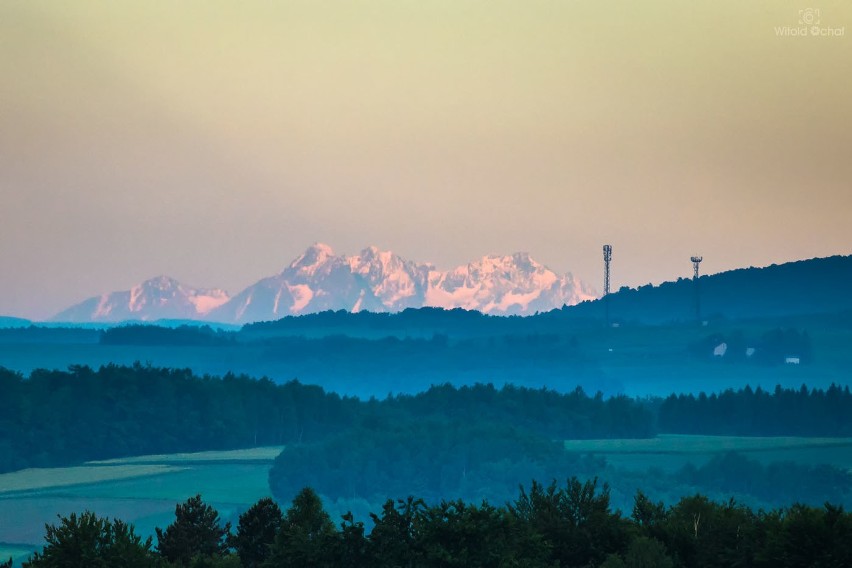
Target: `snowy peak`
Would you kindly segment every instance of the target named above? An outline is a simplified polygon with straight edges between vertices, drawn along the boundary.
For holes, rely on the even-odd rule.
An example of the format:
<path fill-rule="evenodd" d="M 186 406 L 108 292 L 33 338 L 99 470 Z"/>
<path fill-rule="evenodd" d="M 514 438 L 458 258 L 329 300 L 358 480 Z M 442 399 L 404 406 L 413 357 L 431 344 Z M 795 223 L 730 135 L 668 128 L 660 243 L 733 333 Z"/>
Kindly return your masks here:
<path fill-rule="evenodd" d="M 263 279 L 231 298 L 224 290 L 192 288 L 166 276 L 155 277 L 124 291 L 93 297 L 58 314 L 53 320 L 75 322 L 174 319 L 205 319 L 211 321 L 239 323 L 274 320 L 287 316 L 331 310 L 390 312 L 422 307 L 461 308 L 502 315 L 526 315 L 574 304 L 597 297 L 596 293 L 570 274 L 558 274 L 523 252 L 507 255 L 489 255 L 447 271 L 438 270 L 433 265 L 408 260 L 390 251 L 370 246 L 351 256 L 336 255 L 331 246 L 315 242 L 277 274 Z"/>
<path fill-rule="evenodd" d="M 163 308 L 171 308 L 188 303 L 194 307 L 198 315 L 204 315 L 213 309 L 228 301 L 229 297 L 226 291 L 219 289 L 199 289 L 186 286 L 174 279 L 166 276 L 160 276 L 146 281 L 139 285 L 133 287 L 130 292 L 131 296 L 129 306 L 131 312 L 144 312 L 146 307 Z"/>
<path fill-rule="evenodd" d="M 209 314 L 208 319 L 219 321 L 250 322 L 277 319 L 285 316 L 331 310 L 366 311 L 397 311 L 410 307 L 419 307 L 423 305 L 427 270 L 388 251 L 383 251 L 376 247 L 368 247 L 355 256 L 335 255 L 330 246 L 318 243 L 311 246 L 277 275 L 262 280 L 240 293 L 227 303 Z"/>
<path fill-rule="evenodd" d="M 425 305 L 448 308 L 460 307 L 495 314 L 527 315 L 539 311 L 546 311 L 566 305 L 572 305 L 597 297 L 593 290 L 577 280 L 570 274 L 560 275 L 534 260 L 528 253 L 520 252 L 506 256 L 485 256 L 478 260 L 446 272 L 432 271 L 429 277 L 429 287 Z"/>
<path fill-rule="evenodd" d="M 380 300 L 381 304 L 387 308 L 398 311 L 407 307 L 416 307 L 421 304 L 425 291 L 428 268 L 406 260 L 390 251 L 382 251 L 373 245 L 361 251 L 359 255 L 347 258 L 346 261 L 353 273 L 362 277 L 373 296 Z"/>
<path fill-rule="evenodd" d="M 294 260 L 287 268 L 291 270 L 297 270 L 307 274 L 312 274 L 319 267 L 326 263 L 329 259 L 334 257 L 334 252 L 330 246 L 322 243 L 316 243 L 311 246 L 301 255 Z"/>
<path fill-rule="evenodd" d="M 493 279 L 512 280 L 520 276 L 536 272 L 542 272 L 546 270 L 543 266 L 531 259 L 528 253 L 517 253 L 507 256 L 486 256 L 479 260 L 468 264 L 465 268 L 469 279 L 474 280 Z M 455 270 L 463 271 L 462 266 Z"/>
<path fill-rule="evenodd" d="M 210 313 L 208 319 L 220 321 L 247 322 L 279 319 L 284 316 L 331 310 L 394 312 L 411 307 L 441 307 L 449 309 L 458 307 L 495 314 L 513 314 L 524 315 L 574 304 L 597 297 L 594 292 L 569 274 L 559 275 L 522 252 L 504 256 L 487 256 L 449 271 L 436 270 L 433 265 L 410 261 L 390 251 L 371 246 L 352 256 L 336 255 L 328 245 L 318 243 L 311 246 L 277 275 L 260 281 Z"/>
<path fill-rule="evenodd" d="M 110 293 L 88 299 L 56 315 L 52 320 L 71 322 L 117 322 L 127 320 L 151 321 L 161 319 L 199 319 L 225 303 L 231 298 L 223 289 L 200 289 L 187 286 L 168 276 L 158 276 L 134 286 L 129 290 Z"/>

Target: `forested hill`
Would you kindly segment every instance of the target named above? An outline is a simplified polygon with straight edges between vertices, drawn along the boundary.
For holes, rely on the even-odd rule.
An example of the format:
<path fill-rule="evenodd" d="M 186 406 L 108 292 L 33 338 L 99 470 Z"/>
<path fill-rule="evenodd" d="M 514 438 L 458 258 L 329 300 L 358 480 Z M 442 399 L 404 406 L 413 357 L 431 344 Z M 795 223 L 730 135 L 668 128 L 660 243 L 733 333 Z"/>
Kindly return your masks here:
<path fill-rule="evenodd" d="M 549 440 L 653 437 L 657 432 L 698 434 L 848 436 L 852 397 L 848 388 L 786 390 L 779 388 L 772 393 L 748 389 L 708 396 L 671 396 L 664 400 L 637 400 L 622 396 L 589 396 L 580 389 L 567 393 L 510 386 L 475 385 L 470 387 L 434 386 L 424 393 L 363 401 L 327 392 L 320 387 L 293 382 L 277 385 L 268 380 L 231 375 L 222 378 L 198 376 L 185 369 L 168 369 L 137 365 L 130 367 L 111 365 L 95 369 L 74 366 L 67 371 L 36 370 L 27 377 L 0 367 L 0 384 L 4 405 L 0 418 L 0 473 L 30 467 L 50 467 L 125 456 L 321 442 L 348 432 L 373 431 L 376 436 L 406 429 L 408 423 L 454 424 L 477 417 L 477 428 L 515 428 L 527 435 Z"/>
<path fill-rule="evenodd" d="M 733 319 L 771 317 L 838 312 L 852 310 L 852 297 L 849 293 L 849 283 L 852 279 L 852 256 L 835 256 L 800 261 L 760 268 L 746 268 L 700 277 L 698 281 L 702 319 L 728 318 Z M 609 297 L 611 319 L 615 321 L 627 321 L 654 323 L 691 320 L 695 318 L 695 281 L 685 278 L 655 286 L 648 285 L 635 289 L 623 288 Z M 604 316 L 604 301 L 597 300 L 562 309 L 563 314 L 578 318 L 599 318 Z"/>

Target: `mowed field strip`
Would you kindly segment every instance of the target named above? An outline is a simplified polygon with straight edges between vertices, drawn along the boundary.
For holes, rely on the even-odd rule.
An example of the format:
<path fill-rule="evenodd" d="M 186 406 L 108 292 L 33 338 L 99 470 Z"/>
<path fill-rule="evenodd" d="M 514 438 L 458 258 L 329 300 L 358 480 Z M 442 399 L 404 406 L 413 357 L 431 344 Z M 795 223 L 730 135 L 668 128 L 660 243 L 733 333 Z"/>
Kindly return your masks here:
<path fill-rule="evenodd" d="M 272 462 L 283 450 L 285 446 L 271 446 L 267 447 L 220 451 L 210 451 L 190 453 L 180 453 L 139 456 L 87 462 L 93 465 L 147 464 L 167 464 L 217 462 Z"/>
<path fill-rule="evenodd" d="M 168 465 L 146 464 L 144 465 L 98 466 L 81 466 L 61 468 L 38 468 L 22 470 L 15 472 L 0 474 L 0 495 L 4 494 L 101 483 L 112 481 L 150 476 L 160 475 L 182 471 L 184 468 Z"/>
<path fill-rule="evenodd" d="M 753 452 L 821 448 L 833 448 L 852 447 L 852 438 L 763 437 L 698 436 L 694 435 L 660 435 L 654 438 L 643 439 L 565 440 L 565 447 L 568 451 L 596 453 L 645 453 L 652 454 L 715 453 L 735 451 L 749 453 Z"/>
<path fill-rule="evenodd" d="M 218 464 L 234 463 L 239 464 L 262 463 L 270 463 L 283 451 L 283 446 L 276 446 L 224 451 L 214 451 L 140 456 L 89 462 L 83 465 L 63 468 L 35 468 L 0 474 L 0 495 L 12 493 L 70 487 L 175 473 L 187 470 L 189 465 Z"/>
<path fill-rule="evenodd" d="M 153 535 L 155 527 L 164 527 L 174 520 L 175 505 L 198 493 L 209 503 L 216 507 L 223 519 L 236 522 L 238 514 L 262 497 L 269 496 L 268 473 L 274 459 L 283 448 L 279 446 L 238 450 L 139 456 L 88 463 L 73 467 L 25 470 L 0 475 L 0 548 L 4 560 L 10 556 L 19 560 L 42 545 L 45 523 L 56 523 L 57 516 L 90 510 L 111 518 L 120 518 L 135 524 L 138 534 Z"/>
<path fill-rule="evenodd" d="M 656 438 L 641 439 L 568 440 L 563 443 L 567 451 L 594 454 L 604 457 L 612 466 L 641 471 L 653 468 L 673 472 L 689 463 L 700 467 L 715 457 L 728 452 L 736 452 L 764 464 L 775 462 L 793 462 L 806 465 L 827 464 L 852 471 L 852 438 L 761 437 L 700 436 L 694 435 L 660 435 Z"/>

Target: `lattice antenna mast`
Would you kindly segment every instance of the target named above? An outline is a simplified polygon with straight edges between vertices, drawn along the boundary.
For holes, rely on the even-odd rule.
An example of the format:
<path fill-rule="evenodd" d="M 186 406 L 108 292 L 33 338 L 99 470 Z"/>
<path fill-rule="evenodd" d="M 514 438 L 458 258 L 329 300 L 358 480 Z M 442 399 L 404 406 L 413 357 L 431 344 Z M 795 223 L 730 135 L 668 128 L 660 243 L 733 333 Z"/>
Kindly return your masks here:
<path fill-rule="evenodd" d="M 703 259 L 703 256 L 691 256 L 691 262 L 693 263 L 694 271 L 694 279 L 697 280 L 699 276 L 699 266 Z"/>
<path fill-rule="evenodd" d="M 604 273 L 604 301 L 606 313 L 606 324 L 608 328 L 610 324 L 609 309 L 610 281 L 610 265 L 612 257 L 612 249 L 611 245 L 607 244 L 603 246 L 603 256 L 605 268 Z"/>
<path fill-rule="evenodd" d="M 695 304 L 696 320 L 700 322 L 701 321 L 699 279 L 699 267 L 704 257 L 697 255 L 693 255 L 690 260 L 693 263 L 694 273 L 693 279 L 694 283 L 694 300 Z"/>

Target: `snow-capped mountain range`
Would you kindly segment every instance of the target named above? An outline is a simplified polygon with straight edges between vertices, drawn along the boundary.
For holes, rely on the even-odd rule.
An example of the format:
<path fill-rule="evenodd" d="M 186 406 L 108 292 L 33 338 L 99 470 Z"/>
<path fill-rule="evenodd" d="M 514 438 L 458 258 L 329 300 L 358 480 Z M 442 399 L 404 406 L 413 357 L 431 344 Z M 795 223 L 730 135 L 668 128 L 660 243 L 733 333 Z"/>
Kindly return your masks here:
<path fill-rule="evenodd" d="M 115 322 L 129 320 L 186 319 L 201 319 L 214 309 L 229 301 L 229 295 L 222 289 L 198 289 L 184 285 L 173 279 L 166 276 L 159 276 L 146 281 L 126 291 L 119 291 L 90 298 L 63 311 L 51 318 L 55 321 L 70 322 Z"/>
<path fill-rule="evenodd" d="M 318 243 L 310 247 L 278 274 L 263 279 L 231 298 L 224 290 L 191 288 L 165 276 L 149 280 L 129 290 L 93 297 L 56 315 L 54 321 L 82 322 L 173 319 L 192 319 L 231 323 L 245 323 L 278 319 L 285 316 L 333 310 L 391 312 L 426 306 L 475 310 L 496 315 L 526 315 L 574 304 L 598 297 L 593 290 L 570 274 L 559 275 L 524 253 L 502 256 L 487 256 L 449 271 L 438 271 L 433 265 L 409 261 L 391 252 L 369 247 L 354 256 L 336 255 L 328 245 Z"/>

